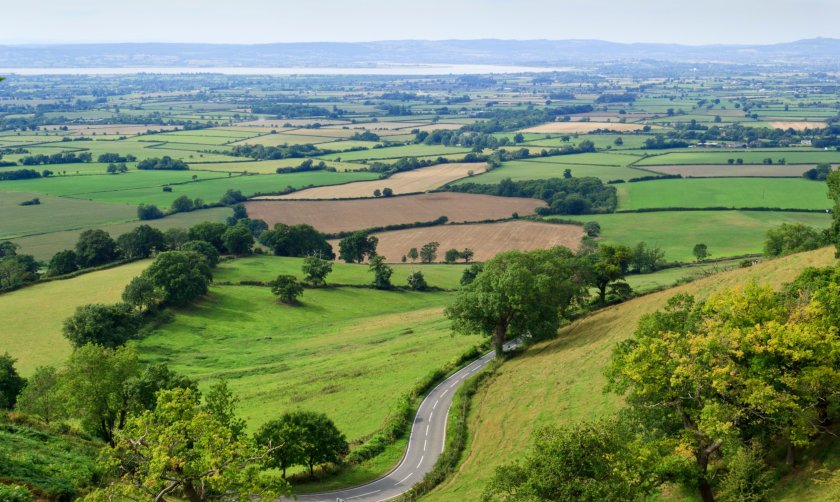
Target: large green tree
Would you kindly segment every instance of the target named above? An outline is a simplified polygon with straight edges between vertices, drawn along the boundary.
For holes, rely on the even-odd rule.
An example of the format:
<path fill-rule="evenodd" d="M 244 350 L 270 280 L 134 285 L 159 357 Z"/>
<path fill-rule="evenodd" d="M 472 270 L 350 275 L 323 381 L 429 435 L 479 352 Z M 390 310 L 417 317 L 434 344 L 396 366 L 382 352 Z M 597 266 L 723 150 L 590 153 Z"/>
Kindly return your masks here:
<path fill-rule="evenodd" d="M 378 243 L 378 238 L 361 231 L 352 234 L 340 240 L 339 245 L 339 257 L 347 263 L 362 263 L 366 258 L 370 259 L 376 256 L 376 250 Z"/>
<path fill-rule="evenodd" d="M 279 496 L 290 494 L 289 486 L 280 476 L 261 471 L 262 462 L 271 452 L 271 448 L 260 448 L 246 437 L 237 436 L 202 405 L 198 395 L 190 389 L 173 389 L 158 393 L 156 407 L 130 419 L 111 447 L 104 451 L 104 465 L 114 477 L 110 485 L 88 497 L 96 501 L 125 500 L 187 500 L 191 502 L 202 502 L 212 500 L 231 500 L 247 502 L 276 500 Z"/>
<path fill-rule="evenodd" d="M 302 266 L 302 271 L 304 275 L 304 280 L 308 283 L 314 286 L 322 286 L 326 284 L 326 278 L 328 274 L 332 272 L 333 264 L 331 261 L 326 260 L 313 256 L 309 256 L 304 259 Z"/>
<path fill-rule="evenodd" d="M 141 320 L 131 306 L 125 303 L 109 305 L 103 304 L 91 304 L 78 307 L 73 316 L 65 320 L 63 327 L 63 334 L 75 348 L 90 343 L 94 343 L 111 349 L 122 345 L 137 335 L 141 324 Z"/>
<path fill-rule="evenodd" d="M 468 284 L 461 289 L 453 304 L 446 308 L 445 314 L 452 322 L 453 330 L 462 333 L 480 333 L 492 337 L 497 353 L 501 353 L 505 342 L 510 334 L 517 336 L 530 335 L 536 338 L 554 336 L 561 318 L 569 307 L 586 296 L 586 264 L 567 249 L 558 247 L 550 250 L 538 250 L 526 252 L 512 251 L 502 253 L 485 263 L 481 272 Z"/>
<path fill-rule="evenodd" d="M 25 384 L 25 380 L 19 375 L 13 364 L 17 361 L 6 352 L 0 358 L 0 409 L 10 409 L 14 407 L 18 396 Z"/>
<path fill-rule="evenodd" d="M 164 292 L 164 302 L 175 305 L 185 305 L 197 298 L 207 293 L 212 275 L 207 261 L 203 255 L 190 251 L 168 251 L 159 254 L 143 275 Z"/>
<path fill-rule="evenodd" d="M 104 264 L 114 260 L 117 256 L 117 247 L 114 241 L 106 231 L 97 229 L 84 230 L 79 236 L 75 250 L 80 267 L 92 267 Z"/>
<path fill-rule="evenodd" d="M 137 227 L 131 231 L 121 235 L 117 238 L 116 243 L 118 249 L 123 258 L 130 259 L 138 259 L 147 258 L 155 252 L 166 250 L 166 245 L 164 235 L 160 230 L 144 224 Z"/>
<path fill-rule="evenodd" d="M 17 409 L 25 413 L 39 417 L 46 423 L 66 417 L 67 413 L 63 398 L 59 389 L 59 377 L 56 368 L 49 366 L 41 366 L 36 369 L 33 375 L 29 378 L 19 396 L 17 403 Z"/>
<path fill-rule="evenodd" d="M 276 224 L 274 229 L 263 232 L 260 236 L 260 242 L 271 250 L 275 255 L 296 257 L 315 256 L 325 259 L 334 259 L 335 255 L 331 245 L 326 241 L 326 236 L 310 225 L 302 224 L 294 225 Z"/>

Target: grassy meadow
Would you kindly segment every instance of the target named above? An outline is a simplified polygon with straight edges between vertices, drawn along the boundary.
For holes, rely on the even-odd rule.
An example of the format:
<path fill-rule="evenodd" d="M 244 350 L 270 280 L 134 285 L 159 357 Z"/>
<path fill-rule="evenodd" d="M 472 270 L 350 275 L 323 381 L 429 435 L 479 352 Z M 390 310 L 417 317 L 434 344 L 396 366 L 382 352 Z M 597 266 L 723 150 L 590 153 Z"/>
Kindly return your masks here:
<path fill-rule="evenodd" d="M 601 242 L 632 246 L 641 241 L 664 250 L 666 260 L 693 261 L 693 245 L 705 242 L 713 258 L 758 253 L 762 253 L 767 231 L 784 223 L 799 223 L 822 229 L 829 227 L 831 220 L 830 215 L 822 213 L 755 211 L 664 211 L 641 213 L 621 213 L 598 215 L 576 216 L 572 218 L 579 221 L 597 221 L 601 227 Z"/>

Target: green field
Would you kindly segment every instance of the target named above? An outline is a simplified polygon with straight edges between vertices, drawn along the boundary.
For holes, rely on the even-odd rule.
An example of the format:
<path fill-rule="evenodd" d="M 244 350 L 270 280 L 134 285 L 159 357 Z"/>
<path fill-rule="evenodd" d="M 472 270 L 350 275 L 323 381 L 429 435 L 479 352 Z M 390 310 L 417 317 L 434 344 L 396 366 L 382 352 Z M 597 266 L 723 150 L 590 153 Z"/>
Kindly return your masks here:
<path fill-rule="evenodd" d="M 219 378 L 228 379 L 232 389 L 241 399 L 241 412 L 252 428 L 287 411 L 303 409 L 328 413 L 349 439 L 359 439 L 377 430 L 397 396 L 407 391 L 425 375 L 449 361 L 479 341 L 479 337 L 451 336 L 448 322 L 442 316 L 442 306 L 449 301 L 449 293 L 383 292 L 365 288 L 339 288 L 307 289 L 301 299 L 303 305 L 295 307 L 278 304 L 268 287 L 223 286 L 212 288 L 210 296 L 193 307 L 176 311 L 175 321 L 158 329 L 137 343 L 142 357 L 150 361 L 167 361 L 175 370 L 199 379 L 204 387 Z"/>
<path fill-rule="evenodd" d="M 143 221 L 135 220 L 119 223 L 103 225 L 94 225 L 88 228 L 100 228 L 107 231 L 114 238 L 133 229 L 143 223 L 159 229 L 164 230 L 171 228 L 188 228 L 198 223 L 206 221 L 213 221 L 224 222 L 232 212 L 231 208 L 221 207 L 183 213 L 179 213 L 160 219 Z M 15 238 L 14 242 L 22 247 L 19 252 L 32 255 L 41 260 L 48 260 L 58 251 L 65 249 L 71 249 L 75 246 L 79 235 L 84 229 L 77 229 L 38 234 Z M 115 207 L 120 209 L 122 206 L 107 205 L 104 209 L 113 212 Z M 136 217 L 136 212 L 132 209 L 132 214 Z M 105 204 L 101 203 L 100 208 Z"/>
<path fill-rule="evenodd" d="M 303 279 L 301 270 L 303 259 L 297 258 L 266 256 L 255 256 L 221 263 L 214 272 L 214 280 L 218 282 L 261 281 L 271 280 L 281 274 L 291 274 Z M 407 286 L 407 277 L 414 271 L 422 271 L 429 286 L 445 289 L 458 289 L 460 279 L 466 266 L 461 264 L 446 265 L 440 264 L 392 264 L 394 273 L 391 279 L 392 284 L 399 286 Z M 333 271 L 327 278 L 327 284 L 354 285 L 370 285 L 373 277 L 366 264 L 349 264 L 337 262 L 333 264 Z"/>
<path fill-rule="evenodd" d="M 28 376 L 40 365 L 60 365 L 71 353 L 70 343 L 61 335 L 62 322 L 74 313 L 76 307 L 90 303 L 113 303 L 118 301 L 126 284 L 148 266 L 149 261 L 140 261 L 110 269 L 85 274 L 72 279 L 55 281 L 35 285 L 0 295 L 0 345 L 0 350 L 7 351 L 18 360 L 16 366 L 23 376 Z"/>
<path fill-rule="evenodd" d="M 114 206 L 102 203 L 22 192 L 0 192 L 0 213 L 3 217 L 0 221 L 0 240 L 13 239 L 21 236 L 60 231 L 71 229 L 103 225 L 137 219 L 136 209 L 126 206 Z M 18 204 L 38 197 L 41 203 L 38 205 L 22 206 Z"/>
<path fill-rule="evenodd" d="M 617 185 L 618 195 L 618 210 L 633 210 L 651 208 L 703 208 L 707 207 L 752 208 L 760 207 L 790 209 L 829 209 L 832 205 L 828 198 L 825 184 L 804 179 L 738 178 L 732 179 L 712 178 L 698 179 L 672 179 L 630 183 Z"/>
<path fill-rule="evenodd" d="M 524 160 L 504 162 L 501 167 L 472 177 L 460 180 L 453 184 L 470 183 L 477 183 L 492 184 L 499 183 L 502 179 L 509 178 L 515 181 L 552 178 L 562 178 L 566 169 L 571 169 L 573 177 L 597 177 L 605 181 L 616 179 L 627 179 L 650 175 L 652 173 L 642 170 L 616 166 L 588 165 L 566 163 L 564 159 L 572 156 L 564 156 L 542 159 Z"/>
<path fill-rule="evenodd" d="M 262 193 L 278 192 L 290 187 L 299 188 L 375 179 L 378 175 L 374 173 L 358 172 L 340 172 L 316 171 L 286 174 L 277 174 L 246 176 L 229 176 L 224 172 L 191 171 L 136 171 L 114 176 L 107 175 L 83 177 L 79 176 L 2 182 L 1 187 L 6 190 L 69 196 L 76 198 L 123 204 L 155 204 L 166 209 L 176 197 L 186 195 L 192 199 L 200 198 L 209 203 L 218 201 L 228 189 L 240 190 L 246 196 Z M 162 186 L 173 183 L 171 192 L 163 192 Z M 191 181 L 192 176 L 197 176 L 197 181 Z"/>
<path fill-rule="evenodd" d="M 659 155 L 652 155 L 639 161 L 635 165 L 642 166 L 683 164 L 687 165 L 696 164 L 727 164 L 729 159 L 736 159 L 741 158 L 747 164 L 762 164 L 764 159 L 771 158 L 774 163 L 778 163 L 779 159 L 785 159 L 787 164 L 840 163 L 840 152 L 832 151 L 827 152 L 813 149 L 796 151 L 784 150 L 770 150 L 762 151 L 738 149 L 739 150 L 711 151 L 672 152 Z"/>
<path fill-rule="evenodd" d="M 470 152 L 469 148 L 450 147 L 437 145 L 428 145 L 418 144 L 416 145 L 398 146 L 350 152 L 344 152 L 322 156 L 321 158 L 328 160 L 354 161 L 384 159 L 394 159 L 412 156 L 420 157 L 425 156 L 434 156 Z"/>
<path fill-rule="evenodd" d="M 615 344 L 631 335 L 641 315 L 662 308 L 667 299 L 681 291 L 705 297 L 714 291 L 742 284 L 751 279 L 777 286 L 792 279 L 806 266 L 822 266 L 834 263 L 833 249 L 824 249 L 815 252 L 796 255 L 700 280 L 678 288 L 645 296 L 600 311 L 561 329 L 557 339 L 535 344 L 520 356 L 506 362 L 480 389 L 474 397 L 468 421 L 470 433 L 467 452 L 455 474 L 424 499 L 436 502 L 456 500 L 480 500 L 483 489 L 496 467 L 522 457 L 528 449 L 532 432 L 540 426 L 551 424 L 568 424 L 614 414 L 622 405 L 618 396 L 601 392 L 606 382 L 603 373 Z M 664 500 L 685 500 L 682 493 L 669 496 L 666 491 L 660 498 Z M 802 500 L 793 493 L 786 500 Z"/>
<path fill-rule="evenodd" d="M 696 243 L 706 243 L 713 258 L 742 255 L 762 252 L 767 230 L 785 223 L 800 223 L 819 228 L 828 228 L 831 218 L 828 214 L 814 213 L 746 211 L 664 211 L 662 212 L 635 213 L 577 216 L 572 218 L 581 221 L 597 221 L 601 226 L 601 240 L 606 243 L 627 245 L 631 246 L 641 241 L 664 250 L 668 261 L 693 261 L 692 249 Z"/>

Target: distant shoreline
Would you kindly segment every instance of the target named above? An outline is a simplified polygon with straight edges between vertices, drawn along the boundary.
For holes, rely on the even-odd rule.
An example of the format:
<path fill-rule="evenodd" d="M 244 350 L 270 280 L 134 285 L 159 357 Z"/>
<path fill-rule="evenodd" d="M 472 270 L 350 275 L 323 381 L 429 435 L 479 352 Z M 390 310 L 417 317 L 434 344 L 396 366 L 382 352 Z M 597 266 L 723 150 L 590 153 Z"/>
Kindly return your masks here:
<path fill-rule="evenodd" d="M 65 67 L 43 68 L 0 68 L 0 75 L 8 76 L 13 75 L 31 76 L 36 75 L 114 75 L 159 74 L 175 75 L 180 74 L 209 74 L 277 76 L 310 75 L 428 75 L 541 73 L 573 70 L 569 67 L 553 67 L 462 64 L 444 65 L 437 64 L 419 65 L 391 65 L 363 67 Z"/>

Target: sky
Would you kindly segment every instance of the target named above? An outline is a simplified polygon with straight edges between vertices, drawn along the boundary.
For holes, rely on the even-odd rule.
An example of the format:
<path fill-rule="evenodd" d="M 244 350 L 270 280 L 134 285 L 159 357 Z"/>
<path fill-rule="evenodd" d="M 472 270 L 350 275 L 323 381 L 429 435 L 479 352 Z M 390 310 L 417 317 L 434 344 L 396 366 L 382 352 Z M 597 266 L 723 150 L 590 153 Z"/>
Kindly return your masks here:
<path fill-rule="evenodd" d="M 28 0 L 0 0 L 0 44 L 126 42 L 195 42 L 248 44 L 255 43 L 424 39 L 429 40 L 495 38 L 506 39 L 597 39 L 621 42 L 654 42 L 692 44 L 732 43 L 739 44 L 766 44 L 818 37 L 840 38 L 840 0 L 409 0 Z"/>

